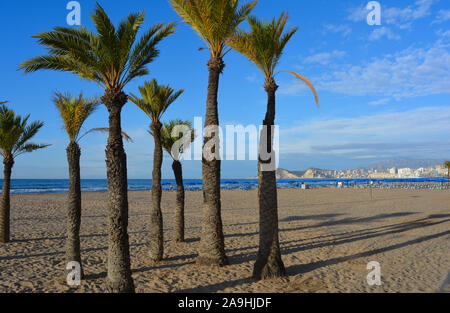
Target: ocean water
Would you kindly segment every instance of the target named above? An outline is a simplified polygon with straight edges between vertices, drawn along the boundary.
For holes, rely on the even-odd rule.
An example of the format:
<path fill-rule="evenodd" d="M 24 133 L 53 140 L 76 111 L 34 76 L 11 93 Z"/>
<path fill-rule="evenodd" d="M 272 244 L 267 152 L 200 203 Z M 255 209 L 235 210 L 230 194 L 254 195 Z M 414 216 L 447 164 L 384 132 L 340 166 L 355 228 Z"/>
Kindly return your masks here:
<path fill-rule="evenodd" d="M 340 181 L 345 186 L 367 187 L 372 180 L 375 185 L 395 188 L 401 185 L 410 188 L 427 188 L 440 189 L 441 182 L 449 182 L 446 178 L 439 178 L 398 179 L 310 179 L 280 180 L 277 182 L 278 188 L 301 188 L 304 183 L 311 187 L 336 186 Z M 64 179 L 11 179 L 11 194 L 35 194 L 58 193 L 67 193 L 68 189 L 69 181 Z M 258 182 L 256 179 L 225 179 L 221 181 L 221 189 L 234 189 L 249 190 L 257 188 Z M 81 184 L 82 192 L 103 192 L 107 190 L 107 183 L 106 179 L 82 179 Z M 127 188 L 131 191 L 138 191 L 151 190 L 152 179 L 129 179 Z M 202 190 L 202 179 L 184 179 L 185 190 Z M 176 190 L 176 184 L 175 180 L 162 180 L 162 186 L 163 190 L 170 190 L 171 184 Z M 4 181 L 0 179 L 1 185 Z"/>

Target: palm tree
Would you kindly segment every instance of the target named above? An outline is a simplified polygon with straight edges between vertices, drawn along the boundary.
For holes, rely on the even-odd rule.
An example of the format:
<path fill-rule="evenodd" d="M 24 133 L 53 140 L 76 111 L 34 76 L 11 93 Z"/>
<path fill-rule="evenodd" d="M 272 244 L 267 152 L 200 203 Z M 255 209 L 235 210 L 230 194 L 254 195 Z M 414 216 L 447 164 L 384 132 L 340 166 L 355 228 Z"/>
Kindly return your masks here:
<path fill-rule="evenodd" d="M 161 172 L 163 152 L 162 153 L 161 134 L 162 125 L 160 121 L 162 116 L 168 108 L 185 90 L 176 91 L 168 86 L 158 84 L 154 78 L 151 82 L 146 82 L 144 86 L 139 87 L 140 92 L 142 99 L 130 93 L 130 100 L 143 111 L 146 115 L 150 117 L 151 121 L 150 129 L 153 136 L 155 145 L 154 150 L 154 156 L 152 180 L 152 200 L 153 206 L 151 215 L 150 234 L 150 247 L 149 254 L 151 261 L 158 262 L 163 259 L 164 248 L 163 231 L 163 221 L 161 209 L 161 199 L 162 195 L 161 182 Z"/>
<path fill-rule="evenodd" d="M 246 17 L 257 3 L 256 1 L 239 6 L 239 0 L 171 0 L 172 6 L 181 18 L 195 30 L 205 43 L 210 53 L 210 59 L 207 64 L 209 72 L 209 78 L 206 108 L 205 129 L 212 130 L 204 133 L 204 144 L 206 148 L 211 141 L 214 145 L 210 152 L 217 156 L 212 158 L 203 156 L 202 162 L 203 182 L 203 212 L 201 241 L 197 261 L 198 265 L 214 265 L 223 266 L 228 264 L 228 259 L 225 253 L 224 239 L 222 226 L 220 184 L 221 168 L 221 160 L 217 158 L 219 146 L 218 131 L 219 124 L 218 111 L 218 96 L 219 78 L 225 66 L 223 58 L 228 51 L 226 41 L 235 31 L 238 26 Z"/>
<path fill-rule="evenodd" d="M 29 115 L 24 118 L 15 115 L 14 111 L 5 106 L 5 101 L 0 106 L 0 153 L 3 158 L 4 170 L 3 187 L 2 196 L 0 204 L 0 243 L 8 243 L 10 240 L 10 185 L 12 168 L 14 164 L 15 158 L 25 153 L 32 152 L 36 150 L 48 147 L 50 145 L 37 144 L 29 142 L 36 134 L 45 123 L 38 121 L 28 124 Z"/>
<path fill-rule="evenodd" d="M 67 235 L 65 249 L 65 253 L 66 265 L 70 262 L 75 261 L 79 263 L 81 267 L 81 278 L 84 278 L 80 249 L 80 239 L 79 235 L 81 222 L 81 192 L 80 169 L 80 160 L 81 152 L 78 142 L 84 136 L 80 136 L 80 132 L 83 125 L 86 120 L 99 106 L 99 100 L 94 98 L 84 98 L 82 93 L 77 97 L 72 97 L 69 93 L 63 94 L 55 91 L 53 102 L 59 111 L 60 115 L 64 122 L 64 126 L 69 138 L 69 144 L 66 150 L 69 169 L 69 190 L 67 202 Z"/>
<path fill-rule="evenodd" d="M 95 25 L 98 34 L 94 33 L 83 27 L 75 28 L 57 27 L 52 31 L 39 34 L 35 36 L 40 44 L 44 45 L 48 50 L 49 55 L 30 58 L 19 67 L 27 72 L 32 72 L 42 69 L 47 69 L 73 73 L 83 79 L 94 81 L 103 88 L 104 94 L 101 100 L 108 110 L 109 114 L 109 136 L 106 151 L 106 159 L 108 186 L 109 218 L 109 235 L 108 274 L 106 280 L 106 292 L 134 292 L 134 283 L 131 275 L 129 249 L 128 224 L 127 174 L 126 157 L 123 145 L 121 126 L 121 112 L 128 99 L 123 90 L 126 85 L 134 79 L 148 74 L 147 65 L 153 61 L 160 53 L 156 46 L 165 38 L 175 32 L 175 23 L 153 25 L 137 42 L 137 34 L 144 22 L 145 12 L 131 14 L 120 22 L 119 26 L 115 28 L 103 8 L 98 4 L 91 18 Z"/>
<path fill-rule="evenodd" d="M 445 161 L 444 163 L 444 167 L 448 169 L 448 174 L 447 176 L 450 181 L 450 161 Z"/>
<path fill-rule="evenodd" d="M 173 242 L 178 243 L 185 241 L 184 233 L 185 227 L 184 213 L 185 203 L 185 193 L 184 189 L 181 159 L 181 156 L 195 139 L 195 134 L 192 128 L 192 123 L 189 121 L 184 121 L 177 119 L 164 124 L 164 125 L 161 131 L 161 144 L 164 149 L 173 159 L 172 167 L 177 185 L 176 207 L 174 217 L 174 229 Z M 189 131 L 190 135 L 189 141 L 183 141 L 179 146 L 175 146 L 176 143 L 183 140 L 176 132 L 178 127 L 182 127 Z"/>
<path fill-rule="evenodd" d="M 272 128 L 275 123 L 275 95 L 278 88 L 274 78 L 275 69 L 278 64 L 284 48 L 298 28 L 294 28 L 283 34 L 288 17 L 284 12 L 278 19 L 274 19 L 269 23 L 260 20 L 253 16 L 247 19 L 250 26 L 250 33 L 239 29 L 228 42 L 232 48 L 246 56 L 262 71 L 265 77 L 265 83 L 264 87 L 268 97 L 267 111 L 263 124 L 263 129 L 261 133 L 260 150 L 258 165 L 258 174 L 259 182 L 258 191 L 260 222 L 260 228 L 259 249 L 253 272 L 254 278 L 258 279 L 285 276 L 285 268 L 280 254 L 278 230 L 278 210 L 275 159 L 275 152 L 273 148 Z M 288 71 L 308 85 L 315 95 L 317 104 L 319 103 L 318 96 L 311 83 L 299 74 Z"/>

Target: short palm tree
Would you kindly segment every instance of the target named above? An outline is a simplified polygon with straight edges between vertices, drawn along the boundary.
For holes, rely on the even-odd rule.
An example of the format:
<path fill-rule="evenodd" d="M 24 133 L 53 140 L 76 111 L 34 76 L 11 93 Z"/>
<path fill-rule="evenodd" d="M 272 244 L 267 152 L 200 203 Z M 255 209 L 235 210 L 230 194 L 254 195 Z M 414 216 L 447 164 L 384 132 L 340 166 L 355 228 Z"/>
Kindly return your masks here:
<path fill-rule="evenodd" d="M 11 174 L 15 158 L 22 154 L 32 152 L 36 150 L 48 147 L 49 145 L 30 143 L 31 138 L 34 137 L 44 124 L 42 121 L 36 121 L 28 124 L 29 115 L 25 118 L 15 115 L 15 112 L 7 107 L 4 102 L 0 106 L 0 153 L 3 158 L 4 170 L 3 187 L 2 196 L 0 204 L 0 243 L 8 243 L 10 240 L 10 192 Z"/>
<path fill-rule="evenodd" d="M 244 21 L 246 17 L 257 3 L 256 1 L 239 6 L 239 0 L 171 0 L 172 6 L 181 18 L 195 30 L 205 43 L 210 53 L 210 59 L 208 63 L 209 77 L 206 108 L 205 127 L 212 131 L 205 132 L 204 139 L 205 148 L 210 141 L 215 145 L 211 151 L 216 157 L 206 157 L 204 152 L 202 163 L 203 179 L 203 219 L 201 240 L 197 264 L 202 265 L 217 265 L 221 266 L 229 264 L 225 251 L 224 238 L 222 226 L 220 189 L 221 163 L 219 156 L 219 148 L 218 129 L 219 125 L 218 108 L 218 96 L 219 78 L 225 66 L 222 58 L 229 50 L 225 41 L 233 34 L 240 23 Z"/>
<path fill-rule="evenodd" d="M 448 173 L 447 177 L 450 181 L 450 161 L 445 161 L 444 163 L 444 167 L 448 169 Z"/>
<path fill-rule="evenodd" d="M 152 179 L 152 200 L 153 206 L 151 214 L 150 235 L 150 243 L 149 256 L 152 261 L 157 262 L 162 261 L 164 252 L 163 225 L 163 221 L 161 207 L 162 187 L 161 189 L 161 172 L 163 153 L 161 139 L 161 128 L 162 130 L 161 118 L 168 108 L 185 90 L 176 91 L 168 86 L 158 84 L 154 78 L 151 82 L 146 82 L 144 86 L 139 87 L 142 99 L 130 93 L 130 100 L 144 112 L 151 120 L 150 130 L 153 136 L 155 145 L 154 150 L 154 157 Z"/>
<path fill-rule="evenodd" d="M 173 159 L 172 167 L 174 174 L 177 186 L 176 206 L 174 214 L 174 229 L 173 242 L 177 243 L 185 241 L 184 231 L 185 227 L 184 211 L 185 207 L 185 195 L 182 170 L 181 156 L 195 139 L 195 135 L 192 129 L 192 123 L 189 121 L 184 121 L 177 119 L 164 124 L 164 125 L 161 131 L 161 142 L 164 149 Z M 177 128 L 182 127 L 190 134 L 189 141 L 184 142 L 177 129 Z M 176 142 L 180 142 L 180 145 L 176 146 Z"/>
<path fill-rule="evenodd" d="M 259 184 L 258 193 L 260 217 L 260 239 L 258 255 L 254 267 L 253 275 L 256 279 L 276 277 L 285 275 L 285 268 L 280 254 L 278 228 L 278 219 L 275 153 L 273 146 L 272 128 L 275 123 L 275 94 L 278 87 L 274 79 L 275 69 L 278 64 L 284 48 L 298 28 L 294 28 L 283 34 L 288 17 L 283 13 L 278 19 L 274 19 L 269 23 L 260 20 L 253 16 L 247 19 L 250 26 L 250 32 L 240 30 L 227 42 L 230 46 L 250 59 L 263 73 L 265 77 L 265 83 L 264 87 L 268 97 L 267 111 L 263 124 L 264 128 L 261 133 L 260 151 L 258 165 L 258 172 Z M 318 96 L 311 83 L 302 76 L 294 72 L 290 72 L 303 81 L 309 86 L 315 95 L 317 104 L 319 103 Z"/>
<path fill-rule="evenodd" d="M 94 98 L 84 98 L 82 93 L 77 97 L 72 97 L 69 93 L 63 94 L 55 91 L 53 101 L 59 112 L 64 124 L 64 128 L 68 135 L 69 139 L 69 144 L 66 150 L 69 169 L 69 190 L 67 202 L 67 234 L 65 250 L 66 265 L 70 262 L 75 261 L 79 263 L 81 267 L 81 278 L 84 277 L 83 269 L 81 260 L 80 243 L 80 237 L 79 235 L 81 223 L 81 191 L 80 164 L 81 150 L 79 146 L 80 134 L 83 125 L 87 118 L 99 107 L 99 100 Z"/>
<path fill-rule="evenodd" d="M 176 27 L 174 23 L 154 25 L 137 40 L 137 35 L 144 21 L 145 12 L 133 14 L 122 20 L 116 29 L 102 7 L 98 3 L 95 12 L 90 16 L 97 29 L 97 34 L 90 31 L 84 27 L 75 28 L 57 27 L 52 31 L 39 34 L 35 36 L 40 44 L 44 45 L 48 50 L 48 55 L 32 58 L 23 63 L 19 68 L 29 72 L 46 69 L 73 73 L 81 78 L 93 81 L 102 87 L 105 92 L 101 100 L 108 110 L 109 114 L 109 136 L 106 151 L 106 159 L 108 186 L 109 212 L 109 237 L 108 274 L 106 280 L 106 292 L 134 292 L 134 284 L 131 274 L 129 250 L 128 225 L 128 209 L 126 156 L 123 145 L 121 126 L 121 112 L 128 99 L 123 90 L 126 85 L 134 79 L 148 74 L 147 65 L 153 61 L 159 54 L 157 46 L 162 40 L 174 32 Z"/>

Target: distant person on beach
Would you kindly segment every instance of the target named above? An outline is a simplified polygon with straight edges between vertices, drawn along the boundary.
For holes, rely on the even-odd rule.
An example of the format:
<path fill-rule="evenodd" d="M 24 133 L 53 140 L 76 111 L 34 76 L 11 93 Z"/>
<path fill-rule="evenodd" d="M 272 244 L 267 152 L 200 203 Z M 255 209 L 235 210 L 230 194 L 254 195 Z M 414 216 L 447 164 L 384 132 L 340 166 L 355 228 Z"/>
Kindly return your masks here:
<path fill-rule="evenodd" d="M 170 184 L 170 191 L 173 191 L 174 189 L 172 184 Z"/>

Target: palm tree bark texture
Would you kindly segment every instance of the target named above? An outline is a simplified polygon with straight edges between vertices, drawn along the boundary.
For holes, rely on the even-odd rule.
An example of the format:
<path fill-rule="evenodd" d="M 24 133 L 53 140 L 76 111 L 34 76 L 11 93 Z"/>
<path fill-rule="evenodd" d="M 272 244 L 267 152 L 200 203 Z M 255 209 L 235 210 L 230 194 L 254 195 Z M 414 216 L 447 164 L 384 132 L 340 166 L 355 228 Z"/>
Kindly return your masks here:
<path fill-rule="evenodd" d="M 267 134 L 261 134 L 261 138 L 267 138 L 267 142 L 260 144 L 260 156 L 258 163 L 258 192 L 260 220 L 259 241 L 259 249 L 252 276 L 256 279 L 263 279 L 267 278 L 285 276 L 285 268 L 281 257 L 279 244 L 278 223 L 277 192 L 275 165 L 272 170 L 262 169 L 263 165 L 274 161 L 275 153 L 272 146 L 273 145 L 272 128 L 275 123 L 275 94 L 278 87 L 273 79 L 267 80 L 264 86 L 268 96 L 268 106 L 266 116 L 263 122 L 264 127 L 262 131 Z M 269 160 L 263 160 L 261 157 L 263 150 L 272 156 Z"/>
<path fill-rule="evenodd" d="M 172 167 L 177 185 L 176 205 L 174 219 L 174 234 L 173 241 L 177 243 L 185 241 L 184 233 L 185 229 L 184 210 L 185 192 L 183 182 L 182 169 L 182 165 L 180 161 L 174 160 L 172 166 Z"/>
<path fill-rule="evenodd" d="M 80 230 L 82 210 L 81 205 L 80 167 L 80 161 L 81 151 L 79 146 L 75 141 L 69 144 L 66 150 L 69 167 L 69 189 L 68 196 L 67 219 L 67 234 L 65 248 L 65 252 L 66 264 L 73 261 L 78 262 L 81 267 L 81 278 L 84 278 L 83 268 L 82 266 L 80 248 Z M 69 274 L 70 270 L 65 269 L 66 275 Z"/>
<path fill-rule="evenodd" d="M 152 179 L 152 200 L 153 206 L 151 214 L 150 237 L 150 248 L 149 255 L 151 260 L 155 262 L 160 262 L 163 258 L 164 247 L 163 246 L 164 242 L 163 235 L 163 221 L 161 207 L 162 190 L 161 187 L 161 173 L 162 159 L 161 130 L 162 126 L 159 121 L 151 123 L 151 127 L 153 134 L 155 146 L 154 151 L 154 157 Z"/>
<path fill-rule="evenodd" d="M 228 259 L 225 254 L 224 237 L 222 228 L 221 205 L 220 183 L 221 163 L 220 159 L 216 158 L 210 161 L 206 159 L 203 153 L 202 163 L 203 181 L 203 213 L 201 241 L 199 249 L 199 254 L 197 258 L 197 264 L 207 266 L 214 265 L 221 266 L 228 265 Z M 215 57 L 208 62 L 209 78 L 205 124 L 205 129 L 209 126 L 219 126 L 218 109 L 218 104 L 217 100 L 218 94 L 219 78 L 225 66 L 222 59 L 223 58 Z M 204 145 L 214 138 L 218 141 L 218 134 L 205 134 L 204 139 Z M 219 144 L 217 141 L 214 147 L 219 148 Z M 216 153 L 213 148 L 211 152 Z"/>
<path fill-rule="evenodd" d="M 4 175 L 2 196 L 0 206 L 0 243 L 8 243 L 10 240 L 10 184 L 11 174 L 12 168 L 14 164 L 14 159 L 12 156 L 8 156 L 3 159 L 4 169 Z"/>
<path fill-rule="evenodd" d="M 108 274 L 106 280 L 106 291 L 116 293 L 129 293 L 134 292 L 134 284 L 131 274 L 129 248 L 129 239 L 127 230 L 128 224 L 127 174 L 127 169 L 126 164 L 127 160 L 123 145 L 121 126 L 121 111 L 128 99 L 127 95 L 120 90 L 108 89 L 105 94 L 101 99 L 108 110 L 109 114 L 109 136 L 106 151 L 106 159 L 108 186 L 107 185 L 109 212 L 108 216 L 109 238 L 108 263 Z"/>

